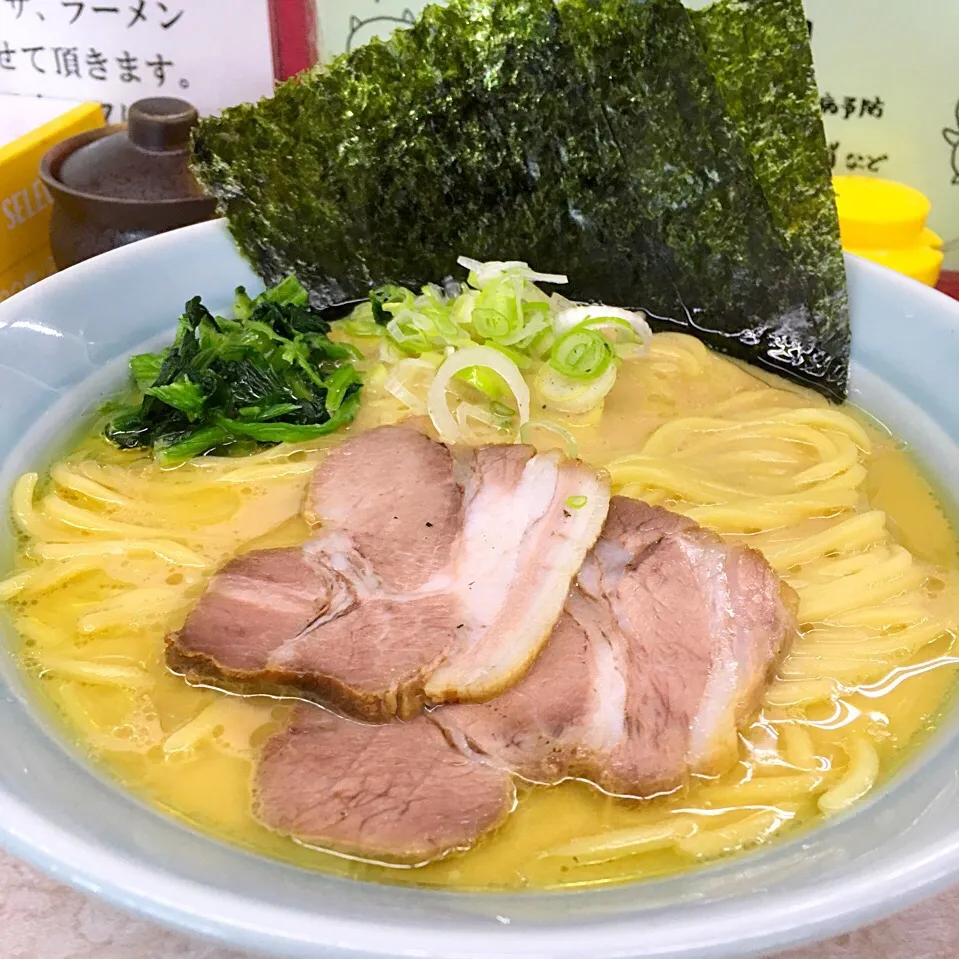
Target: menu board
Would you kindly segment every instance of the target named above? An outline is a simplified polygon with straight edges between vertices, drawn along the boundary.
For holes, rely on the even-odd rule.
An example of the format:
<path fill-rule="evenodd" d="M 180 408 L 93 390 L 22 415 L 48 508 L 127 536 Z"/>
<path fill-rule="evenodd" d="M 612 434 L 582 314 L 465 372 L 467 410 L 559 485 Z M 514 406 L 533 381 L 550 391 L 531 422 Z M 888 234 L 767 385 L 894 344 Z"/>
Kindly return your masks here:
<path fill-rule="evenodd" d="M 835 172 L 896 179 L 922 191 L 933 203 L 929 225 L 947 242 L 946 268 L 959 269 L 959 59 L 959 0 L 925 0 L 915 4 L 900 0 L 804 0 L 810 25 L 826 133 Z M 412 22 L 425 4 L 422 0 L 318 0 L 323 55 L 329 57 Z M 689 6 L 705 6 L 708 0 L 688 0 Z"/>
<path fill-rule="evenodd" d="M 173 96 L 191 101 L 203 114 L 269 94 L 273 88 L 273 56 L 271 38 L 269 0 L 0 0 L 0 94 L 42 95 L 76 101 L 95 100 L 103 103 L 110 122 L 123 122 L 129 104 L 148 96 Z"/>

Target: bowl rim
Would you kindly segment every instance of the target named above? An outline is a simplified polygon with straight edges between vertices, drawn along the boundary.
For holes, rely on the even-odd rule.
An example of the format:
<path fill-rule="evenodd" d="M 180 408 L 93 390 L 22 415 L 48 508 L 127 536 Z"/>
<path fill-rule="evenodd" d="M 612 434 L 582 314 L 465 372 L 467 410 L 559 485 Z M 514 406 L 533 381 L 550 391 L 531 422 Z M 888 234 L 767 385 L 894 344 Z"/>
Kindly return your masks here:
<path fill-rule="evenodd" d="M 247 896 L 200 884 L 147 861 L 131 858 L 51 823 L 0 787 L 0 845 L 54 878 L 171 927 L 239 948 L 280 955 L 312 957 L 321 946 L 337 957 L 443 956 L 468 958 L 541 956 L 559 959 L 624 959 L 638 940 L 656 956 L 675 954 L 664 934 L 676 922 L 641 913 L 609 924 L 586 919 L 578 925 L 533 931 L 503 925 L 471 933 L 467 944 L 454 932 L 406 923 L 337 917 L 263 903 Z M 741 902 L 717 902 L 684 919 L 687 929 L 712 957 L 758 955 L 835 935 L 904 908 L 945 887 L 959 872 L 959 832 L 957 828 L 945 838 L 883 861 L 879 868 L 857 864 L 799 892 L 766 893 L 760 920 L 745 924 Z M 0 304 L 0 328 L 13 301 L 19 312 L 55 288 L 69 289 L 97 271 L 108 271 L 125 261 L 150 258 L 153 251 L 228 232 L 224 220 L 213 220 L 176 230 L 103 254 L 44 280 Z M 847 255 L 856 272 L 868 282 L 905 287 L 917 304 L 952 314 L 959 329 L 959 304 L 943 294 L 875 263 Z M 417 889 L 419 896 L 439 901 L 477 894 Z M 559 904 L 573 904 L 577 891 L 538 894 Z"/>

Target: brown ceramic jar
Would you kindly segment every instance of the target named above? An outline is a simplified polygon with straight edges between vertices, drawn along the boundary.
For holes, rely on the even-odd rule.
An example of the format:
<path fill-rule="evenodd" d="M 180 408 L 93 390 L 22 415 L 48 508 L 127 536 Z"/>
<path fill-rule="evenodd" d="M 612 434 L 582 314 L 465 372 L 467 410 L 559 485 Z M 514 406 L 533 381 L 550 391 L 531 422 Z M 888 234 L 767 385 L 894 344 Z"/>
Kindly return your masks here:
<path fill-rule="evenodd" d="M 186 102 L 171 97 L 140 100 L 130 108 L 127 125 L 111 126 L 74 136 L 52 148 L 42 160 L 40 174 L 55 199 L 50 229 L 53 256 L 58 268 L 63 269 L 101 253 L 167 231 L 212 218 L 215 214 L 215 201 L 205 195 L 189 168 L 190 133 L 198 118 L 196 110 Z"/>

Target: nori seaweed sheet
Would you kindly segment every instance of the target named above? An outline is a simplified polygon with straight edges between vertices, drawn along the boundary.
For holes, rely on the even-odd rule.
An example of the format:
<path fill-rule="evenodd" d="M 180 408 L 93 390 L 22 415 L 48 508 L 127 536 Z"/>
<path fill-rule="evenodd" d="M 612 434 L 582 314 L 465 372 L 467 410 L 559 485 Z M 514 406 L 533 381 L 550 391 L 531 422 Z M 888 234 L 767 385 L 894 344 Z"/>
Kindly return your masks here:
<path fill-rule="evenodd" d="M 679 0 L 454 0 L 446 7 L 429 6 L 415 25 L 282 85 L 273 97 L 202 122 L 194 141 L 194 169 L 228 216 L 237 244 L 268 283 L 295 272 L 320 308 L 363 297 L 381 283 L 419 286 L 455 273 L 456 256 L 525 260 L 540 269 L 570 274 L 569 296 L 645 308 L 665 328 L 684 328 L 719 349 L 805 382 L 836 400 L 844 398 L 849 335 L 844 272 L 834 270 L 839 224 L 824 214 L 822 173 L 809 157 L 825 145 L 817 106 L 808 97 L 808 36 L 798 45 L 792 27 L 801 0 L 769 0 L 776 10 L 760 34 L 748 28 L 747 16 L 763 17 L 748 0 L 728 0 L 692 18 Z M 791 106 L 781 132 L 767 95 L 790 72 Z M 771 44 L 787 55 L 764 75 L 754 43 Z M 766 157 L 763 140 L 791 137 L 801 125 L 806 140 Z"/>
<path fill-rule="evenodd" d="M 654 223 L 653 249 L 669 251 L 681 300 L 670 304 L 645 288 L 647 279 L 668 267 L 662 260 L 646 265 L 635 278 L 634 306 L 642 306 L 666 328 L 679 324 L 721 350 L 778 365 L 765 351 L 760 332 L 770 317 L 793 316 L 806 310 L 803 285 L 784 249 L 765 196 L 753 174 L 751 158 L 730 118 L 688 13 L 679 0 L 568 0 L 558 5 L 610 127 L 628 165 L 633 192 L 645 199 L 647 218 Z"/>
<path fill-rule="evenodd" d="M 822 379 L 828 393 L 845 396 L 850 342 L 847 289 L 829 159 L 822 123 L 807 23 L 802 4 L 793 0 L 722 0 L 691 14 L 730 115 L 750 152 L 755 176 L 763 189 L 786 250 L 794 264 L 802 273 L 814 326 L 790 330 L 792 342 L 781 342 L 772 348 L 792 357 L 801 356 L 804 375 Z"/>
<path fill-rule="evenodd" d="M 575 49 L 564 39 L 561 21 L 551 0 L 498 0 L 453 2 L 453 8 L 470 7 L 468 40 L 476 67 L 469 77 L 483 113 L 494 118 L 501 137 L 493 149 L 506 151 L 506 161 L 513 176 L 499 178 L 491 215 L 483 230 L 473 232 L 468 254 L 475 257 L 575 264 L 566 294 L 575 298 L 625 301 L 633 290 L 637 238 L 649 235 L 649 227 L 623 199 L 630 191 L 629 174 L 586 80 L 579 71 Z M 504 231 L 504 212 L 509 226 Z"/>

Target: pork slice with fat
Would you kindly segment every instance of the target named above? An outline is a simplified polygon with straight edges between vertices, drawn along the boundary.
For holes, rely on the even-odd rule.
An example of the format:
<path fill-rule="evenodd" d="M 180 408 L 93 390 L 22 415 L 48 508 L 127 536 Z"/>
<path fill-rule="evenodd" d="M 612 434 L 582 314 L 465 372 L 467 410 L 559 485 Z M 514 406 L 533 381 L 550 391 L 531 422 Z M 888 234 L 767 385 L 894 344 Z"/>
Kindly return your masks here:
<path fill-rule="evenodd" d="M 588 775 L 594 754 L 611 750 L 622 738 L 625 686 L 608 646 L 602 646 L 603 639 L 591 636 L 569 612 L 563 613 L 548 643 L 524 679 L 500 696 L 484 704 L 448 705 L 427 714 L 464 753 L 535 783 L 554 784 L 576 775 Z"/>
<path fill-rule="evenodd" d="M 568 777 L 584 778 L 616 794 L 647 796 L 677 788 L 693 773 L 718 774 L 736 760 L 736 732 L 757 707 L 759 694 L 795 628 L 795 599 L 757 552 L 726 544 L 686 518 L 634 501 L 614 497 L 604 532 L 585 563 L 549 645 L 525 679 L 494 701 L 481 705 L 458 705 L 435 711 L 431 716 L 452 740 L 484 760 L 536 782 L 554 783 Z"/>
<path fill-rule="evenodd" d="M 483 701 L 493 698 L 518 681 L 527 671 L 547 641 L 558 618 L 571 583 L 602 528 L 609 506 L 608 478 L 585 465 L 556 453 L 534 454 L 530 447 L 490 446 L 474 452 L 467 486 L 463 528 L 452 568 L 452 589 L 459 599 L 464 625 L 446 659 L 432 674 L 425 688 L 430 703 Z"/>
<path fill-rule="evenodd" d="M 349 715 L 370 721 L 415 717 L 425 703 L 489 699 L 522 677 L 548 638 L 579 565 L 596 538 L 609 505 L 606 479 L 582 464 L 521 445 L 452 451 L 420 434 L 401 427 L 384 427 L 348 440 L 328 455 L 312 481 L 307 510 L 324 526 L 298 550 L 272 550 L 244 555 L 218 573 L 180 631 L 168 637 L 167 662 L 191 681 L 224 682 L 254 692 L 271 692 L 291 688 Z M 296 579 L 295 597 L 285 579 Z"/>
<path fill-rule="evenodd" d="M 490 702 L 441 706 L 410 722 L 376 726 L 358 725 L 313 708 L 298 709 L 291 726 L 268 742 L 256 772 L 256 812 L 263 824 L 304 841 L 372 859 L 411 862 L 437 858 L 452 850 L 468 847 L 504 819 L 512 805 L 511 775 L 544 785 L 579 777 L 615 794 L 645 797 L 677 788 L 693 773 L 717 773 L 735 759 L 735 729 L 750 718 L 765 680 L 795 628 L 795 598 L 758 553 L 725 543 L 681 516 L 634 501 L 614 497 L 603 534 L 587 558 L 547 644 L 523 679 Z"/>
<path fill-rule="evenodd" d="M 411 429 L 389 425 L 361 433 L 333 449 L 316 470 L 309 489 L 305 510 L 308 519 L 326 530 L 337 530 L 349 536 L 357 552 L 364 557 L 388 593 L 405 593 L 419 588 L 448 566 L 461 529 L 463 493 L 453 456 L 449 448 Z"/>
<path fill-rule="evenodd" d="M 418 715 L 424 703 L 423 687 L 431 671 L 453 644 L 459 615 L 457 600 L 449 591 L 422 590 L 404 594 L 391 594 L 345 532 L 335 531 L 317 536 L 299 548 L 258 551 L 238 557 L 217 574 L 180 631 L 167 638 L 167 661 L 173 669 L 195 682 L 215 682 L 245 691 L 267 693 L 298 692 L 349 715 L 373 722 Z"/>
<path fill-rule="evenodd" d="M 222 671 L 239 676 L 262 669 L 269 652 L 303 631 L 320 618 L 352 604 L 354 597 L 347 583 L 321 560 L 302 548 L 282 548 L 249 552 L 231 561 L 217 573 L 180 631 L 168 638 L 168 661 L 179 672 L 193 673 L 198 678 L 212 677 Z"/>
<path fill-rule="evenodd" d="M 460 621 L 457 597 L 435 584 L 449 568 L 462 523 L 462 492 L 451 451 L 414 430 L 386 427 L 363 433 L 334 449 L 315 472 L 308 497 L 307 512 L 324 524 L 320 532 L 298 549 L 256 551 L 239 557 L 215 575 L 182 629 L 167 638 L 167 659 L 172 668 L 194 682 L 218 682 L 261 693 L 295 689 L 327 705 L 373 722 L 416 715 L 422 708 L 424 682 L 452 644 Z M 294 576 L 299 592 L 291 597 L 287 577 Z"/>

